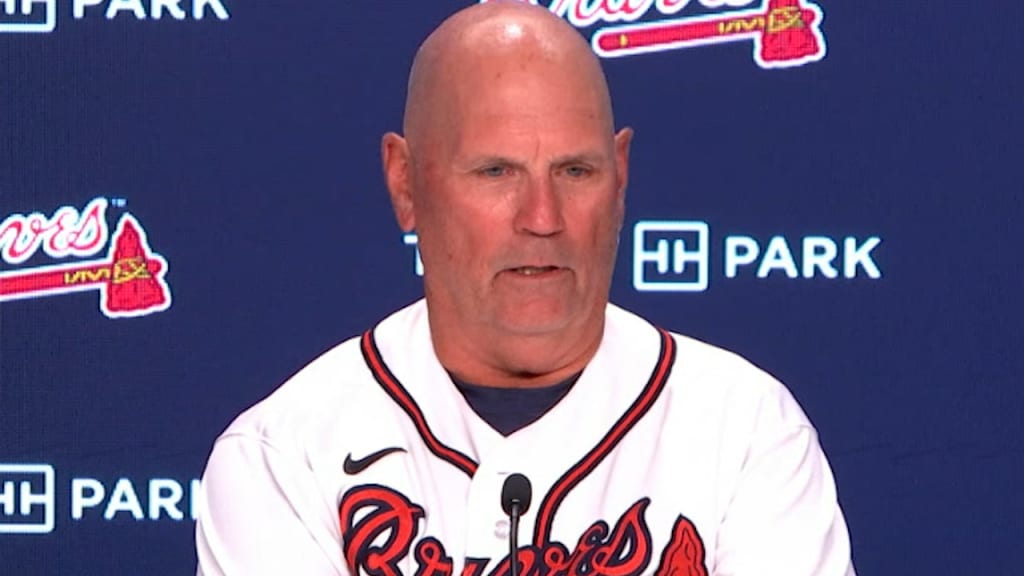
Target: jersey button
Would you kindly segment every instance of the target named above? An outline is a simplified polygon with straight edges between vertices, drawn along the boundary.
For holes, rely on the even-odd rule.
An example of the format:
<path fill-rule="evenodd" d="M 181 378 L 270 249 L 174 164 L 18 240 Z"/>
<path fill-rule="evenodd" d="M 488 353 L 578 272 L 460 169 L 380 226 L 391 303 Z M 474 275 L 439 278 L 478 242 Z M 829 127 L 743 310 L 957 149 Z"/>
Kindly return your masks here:
<path fill-rule="evenodd" d="M 501 519 L 496 522 L 495 527 L 495 537 L 502 540 L 506 540 L 509 535 L 509 519 Z"/>

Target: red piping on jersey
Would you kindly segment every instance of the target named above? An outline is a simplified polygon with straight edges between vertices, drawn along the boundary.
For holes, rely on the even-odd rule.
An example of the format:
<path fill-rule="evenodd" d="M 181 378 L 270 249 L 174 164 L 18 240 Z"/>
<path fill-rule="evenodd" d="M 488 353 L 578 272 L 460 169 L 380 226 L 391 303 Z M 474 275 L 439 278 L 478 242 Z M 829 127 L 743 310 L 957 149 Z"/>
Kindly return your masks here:
<path fill-rule="evenodd" d="M 445 445 L 439 441 L 429 427 L 421 410 L 413 398 L 386 366 L 376 345 L 372 330 L 367 330 L 361 340 L 361 347 L 364 359 L 374 377 L 387 393 L 406 413 L 412 420 L 428 449 L 437 457 L 450 463 L 464 472 L 471 478 L 475 474 L 478 464 L 467 456 Z"/>
<path fill-rule="evenodd" d="M 629 431 L 648 411 L 662 391 L 673 366 L 675 357 L 675 342 L 671 335 L 658 328 L 661 338 L 661 349 L 659 359 L 646 386 L 640 395 L 603 438 L 590 452 L 557 481 L 545 497 L 539 509 L 534 534 L 534 545 L 543 550 L 548 542 L 555 512 L 568 493 L 591 472 L 610 453 Z"/>

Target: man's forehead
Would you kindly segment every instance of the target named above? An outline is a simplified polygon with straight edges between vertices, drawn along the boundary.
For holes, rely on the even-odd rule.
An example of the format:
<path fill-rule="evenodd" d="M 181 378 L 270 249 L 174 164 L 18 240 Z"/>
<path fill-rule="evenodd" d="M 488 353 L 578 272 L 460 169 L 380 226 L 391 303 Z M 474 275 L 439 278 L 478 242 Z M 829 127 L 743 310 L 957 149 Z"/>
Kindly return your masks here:
<path fill-rule="evenodd" d="M 532 145 L 546 149 L 586 148 L 601 149 L 610 144 L 614 132 L 607 117 L 592 99 L 561 102 L 516 101 L 512 100 L 502 102 L 481 100 L 474 105 L 459 108 L 451 117 L 451 121 L 434 125 L 444 133 L 439 134 L 460 150 L 480 148 L 503 149 L 518 149 Z"/>
<path fill-rule="evenodd" d="M 606 149 L 613 135 L 613 127 L 599 89 L 558 70 L 537 71 L 529 68 L 506 70 L 499 68 L 479 71 L 479 80 L 464 78 L 464 82 L 447 93 L 444 101 L 435 103 L 433 118 L 420 125 L 422 141 L 431 141 L 445 146 L 451 154 L 477 153 L 482 149 L 497 154 L 533 146 L 543 148 L 548 156 L 553 149 L 566 154 L 569 148 Z"/>

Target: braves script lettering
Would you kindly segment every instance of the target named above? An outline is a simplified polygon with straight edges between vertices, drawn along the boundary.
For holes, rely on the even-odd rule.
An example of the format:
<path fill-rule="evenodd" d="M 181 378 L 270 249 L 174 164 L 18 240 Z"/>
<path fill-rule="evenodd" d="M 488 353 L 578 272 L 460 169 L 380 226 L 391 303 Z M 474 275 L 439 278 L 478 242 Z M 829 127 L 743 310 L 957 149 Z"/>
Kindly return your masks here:
<path fill-rule="evenodd" d="M 345 558 L 350 567 L 360 566 L 369 573 L 384 576 L 403 576 L 398 564 L 407 555 L 418 530 L 418 520 L 424 516 L 423 508 L 414 504 L 403 495 L 386 487 L 375 485 L 365 485 L 352 489 L 345 494 L 339 507 L 339 518 L 343 529 Z M 383 533 L 389 534 L 385 546 L 374 544 Z"/>
<path fill-rule="evenodd" d="M 108 201 L 104 198 L 95 198 L 80 212 L 74 207 L 61 207 L 49 218 L 37 212 L 26 215 L 13 213 L 0 223 L 0 255 L 7 264 L 21 264 L 33 256 L 41 246 L 46 254 L 54 258 L 91 256 L 99 252 L 107 242 L 109 234 L 105 216 Z"/>
<path fill-rule="evenodd" d="M 591 45 L 599 57 L 608 58 L 734 42 L 752 43 L 754 61 L 764 69 L 790 68 L 822 60 L 828 51 L 821 27 L 824 15 L 820 7 L 809 0 L 760 0 L 759 7 L 753 7 L 759 0 L 698 0 L 706 12 L 679 17 L 675 15 L 691 4 L 691 0 L 530 0 L 532 4 L 544 6 L 555 15 L 568 20 L 573 26 L 583 29 L 600 24 L 592 34 Z"/>
<path fill-rule="evenodd" d="M 650 566 L 654 551 L 652 539 L 644 514 L 650 503 L 650 498 L 642 498 L 632 505 L 612 527 L 604 520 L 597 520 L 583 533 L 571 551 L 559 541 L 519 548 L 517 554 L 523 576 L 638 576 Z M 363 485 L 352 488 L 342 497 L 339 513 L 345 559 L 352 572 L 392 576 L 403 575 L 400 564 L 408 555 L 419 533 L 419 521 L 424 515 L 424 509 L 393 489 L 378 485 Z M 676 521 L 668 543 L 653 574 L 657 576 L 707 576 L 704 545 L 693 523 L 680 514 Z M 432 535 L 418 540 L 413 551 L 416 576 L 450 576 L 454 569 L 454 562 L 442 542 Z M 484 558 L 467 558 L 461 576 L 482 576 L 492 559 Z M 506 576 L 510 571 L 510 557 L 506 555 L 486 576 Z"/>

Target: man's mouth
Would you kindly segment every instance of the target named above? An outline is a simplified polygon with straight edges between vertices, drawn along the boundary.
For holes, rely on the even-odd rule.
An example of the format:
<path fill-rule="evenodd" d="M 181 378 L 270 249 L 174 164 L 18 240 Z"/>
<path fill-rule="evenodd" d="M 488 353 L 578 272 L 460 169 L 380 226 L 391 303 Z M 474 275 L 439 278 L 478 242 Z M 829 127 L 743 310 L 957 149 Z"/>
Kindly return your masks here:
<path fill-rule="evenodd" d="M 510 269 L 512 272 L 526 276 L 530 276 L 558 270 L 558 267 L 554 266 L 523 266 Z"/>

